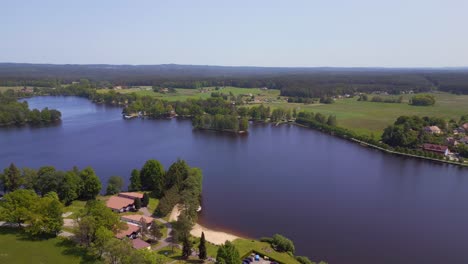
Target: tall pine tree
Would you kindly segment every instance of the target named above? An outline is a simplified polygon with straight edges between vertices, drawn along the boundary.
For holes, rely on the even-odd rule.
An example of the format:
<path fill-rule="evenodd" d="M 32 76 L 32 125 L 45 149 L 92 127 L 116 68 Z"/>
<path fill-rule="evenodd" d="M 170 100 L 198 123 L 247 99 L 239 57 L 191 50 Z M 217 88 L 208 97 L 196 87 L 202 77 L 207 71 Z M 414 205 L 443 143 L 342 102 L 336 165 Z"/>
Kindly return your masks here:
<path fill-rule="evenodd" d="M 206 242 L 204 232 L 202 232 L 202 233 L 199 246 L 199 257 L 201 260 L 205 260 L 207 257 L 206 245 L 205 244 Z"/>

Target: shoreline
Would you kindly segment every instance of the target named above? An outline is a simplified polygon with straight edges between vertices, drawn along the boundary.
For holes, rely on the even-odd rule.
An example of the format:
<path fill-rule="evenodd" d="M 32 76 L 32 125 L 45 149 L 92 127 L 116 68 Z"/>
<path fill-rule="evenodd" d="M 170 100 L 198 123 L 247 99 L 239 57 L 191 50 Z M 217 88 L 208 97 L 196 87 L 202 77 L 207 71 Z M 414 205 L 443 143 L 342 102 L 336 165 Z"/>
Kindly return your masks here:
<path fill-rule="evenodd" d="M 197 223 L 191 228 L 190 234 L 195 237 L 200 238 L 203 231 L 206 241 L 215 245 L 219 245 L 223 244 L 227 241 L 231 242 L 242 237 L 236 235 L 221 231 L 217 231 L 203 226 Z M 178 204 L 172 210 L 169 218 L 169 222 L 176 221 L 181 211 Z"/>
<path fill-rule="evenodd" d="M 468 167 L 468 164 L 451 161 L 443 159 L 438 159 L 427 157 L 410 154 L 387 149 L 374 145 L 370 143 L 353 138 L 346 138 L 337 136 L 333 134 L 328 133 L 319 129 L 315 129 L 309 126 L 297 123 L 298 122 L 287 123 L 292 124 L 301 127 L 318 131 L 329 135 L 333 137 L 339 138 L 354 142 L 362 147 L 367 147 L 375 149 L 384 152 L 384 153 L 413 158 L 425 160 L 440 163 L 448 164 L 457 166 L 462 167 Z"/>

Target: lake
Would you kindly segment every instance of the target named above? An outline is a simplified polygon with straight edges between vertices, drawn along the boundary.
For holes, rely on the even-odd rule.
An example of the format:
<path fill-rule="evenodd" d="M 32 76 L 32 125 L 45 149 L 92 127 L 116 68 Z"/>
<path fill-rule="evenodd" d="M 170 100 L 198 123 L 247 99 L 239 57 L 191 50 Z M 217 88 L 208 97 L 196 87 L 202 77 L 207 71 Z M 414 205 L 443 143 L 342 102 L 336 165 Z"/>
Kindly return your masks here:
<path fill-rule="evenodd" d="M 267 125 L 252 125 L 247 136 L 193 130 L 189 120 L 122 120 L 120 108 L 96 105 L 85 99 L 73 97 L 35 97 L 27 100 L 32 108 L 55 107 L 62 112 L 63 120 L 59 125 L 41 128 L 4 128 L 0 130 L 0 167 L 5 168 L 13 161 L 17 166 L 37 168 L 44 165 L 52 165 L 60 169 L 70 169 L 75 165 L 81 168 L 92 166 L 104 184 L 111 175 L 120 175 L 128 181 L 132 168 L 140 168 L 148 158 L 160 160 L 166 168 L 179 157 L 191 165 L 202 169 L 204 177 L 202 211 L 199 222 L 208 227 L 254 238 L 280 233 L 295 241 L 297 255 L 307 255 L 313 260 L 324 260 L 330 263 L 467 263 L 468 256 L 468 169 L 420 160 L 393 156 L 308 129 L 290 125 L 275 126 Z"/>

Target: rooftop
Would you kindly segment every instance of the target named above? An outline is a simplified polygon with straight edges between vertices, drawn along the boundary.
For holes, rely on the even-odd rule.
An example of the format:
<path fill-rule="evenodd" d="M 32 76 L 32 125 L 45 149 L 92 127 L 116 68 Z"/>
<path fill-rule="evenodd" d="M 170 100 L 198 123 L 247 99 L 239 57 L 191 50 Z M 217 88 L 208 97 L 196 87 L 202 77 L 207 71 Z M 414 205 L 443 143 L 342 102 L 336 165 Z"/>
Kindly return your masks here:
<path fill-rule="evenodd" d="M 143 198 L 143 194 L 142 193 L 132 192 L 123 192 L 119 193 L 119 196 L 124 197 L 140 198 L 141 199 Z"/>
<path fill-rule="evenodd" d="M 132 242 L 133 248 L 138 249 L 146 248 L 150 247 L 150 244 L 144 241 L 139 238 L 135 238 L 137 239 L 133 239 Z"/>
<path fill-rule="evenodd" d="M 120 218 L 125 221 L 135 221 L 140 222 L 142 218 L 144 219 L 147 224 L 152 223 L 154 220 L 154 218 L 152 217 L 142 215 L 138 215 L 137 214 L 133 215 L 125 215 Z"/>
<path fill-rule="evenodd" d="M 122 230 L 118 233 L 115 236 L 120 239 L 126 237 L 126 236 L 130 236 L 131 234 L 136 233 L 139 231 L 140 227 L 136 225 L 127 224 L 127 228 L 128 227 L 126 230 Z"/>
<path fill-rule="evenodd" d="M 112 209 L 120 210 L 121 208 L 126 207 L 133 204 L 134 202 L 134 200 L 122 197 L 116 196 L 112 196 L 107 200 L 106 205 L 106 206 Z"/>

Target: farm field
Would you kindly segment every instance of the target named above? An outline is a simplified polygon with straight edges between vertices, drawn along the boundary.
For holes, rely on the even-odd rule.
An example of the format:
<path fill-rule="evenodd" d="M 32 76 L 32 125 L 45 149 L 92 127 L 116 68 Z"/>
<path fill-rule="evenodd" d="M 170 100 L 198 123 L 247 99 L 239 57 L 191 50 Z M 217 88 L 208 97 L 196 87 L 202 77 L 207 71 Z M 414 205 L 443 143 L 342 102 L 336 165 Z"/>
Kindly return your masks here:
<path fill-rule="evenodd" d="M 133 92 L 140 96 L 151 96 L 162 99 L 170 101 L 182 101 L 186 100 L 190 98 L 197 99 L 201 98 L 204 99 L 211 97 L 211 92 L 218 92 L 222 93 L 227 94 L 231 93 L 235 95 L 246 94 L 251 94 L 260 100 L 265 99 L 276 100 L 280 93 L 280 90 L 264 90 L 257 88 L 247 88 L 225 87 L 215 91 L 215 87 L 207 87 L 199 89 L 188 89 L 176 88 L 177 93 L 164 93 L 154 92 L 150 86 L 139 86 L 137 87 L 133 87 L 126 89 L 116 90 L 117 93 L 131 93 Z M 97 92 L 104 93 L 109 92 L 109 89 L 102 89 Z"/>
<path fill-rule="evenodd" d="M 445 93 L 434 93 L 437 103 L 433 106 L 413 106 L 408 104 L 410 95 L 405 95 L 403 103 L 397 104 L 391 103 L 365 102 L 357 101 L 357 97 L 342 99 L 337 99 L 334 104 L 308 104 L 308 105 L 297 103 L 269 103 L 268 105 L 273 108 L 282 107 L 291 109 L 295 108 L 299 111 L 304 111 L 319 112 L 326 115 L 332 114 L 337 116 L 338 126 L 344 127 L 352 130 L 358 133 L 380 137 L 385 127 L 393 123 L 399 116 L 404 115 L 430 116 L 439 117 L 449 120 L 453 118 L 458 121 L 461 115 L 468 114 L 468 95 L 457 95 Z"/>

